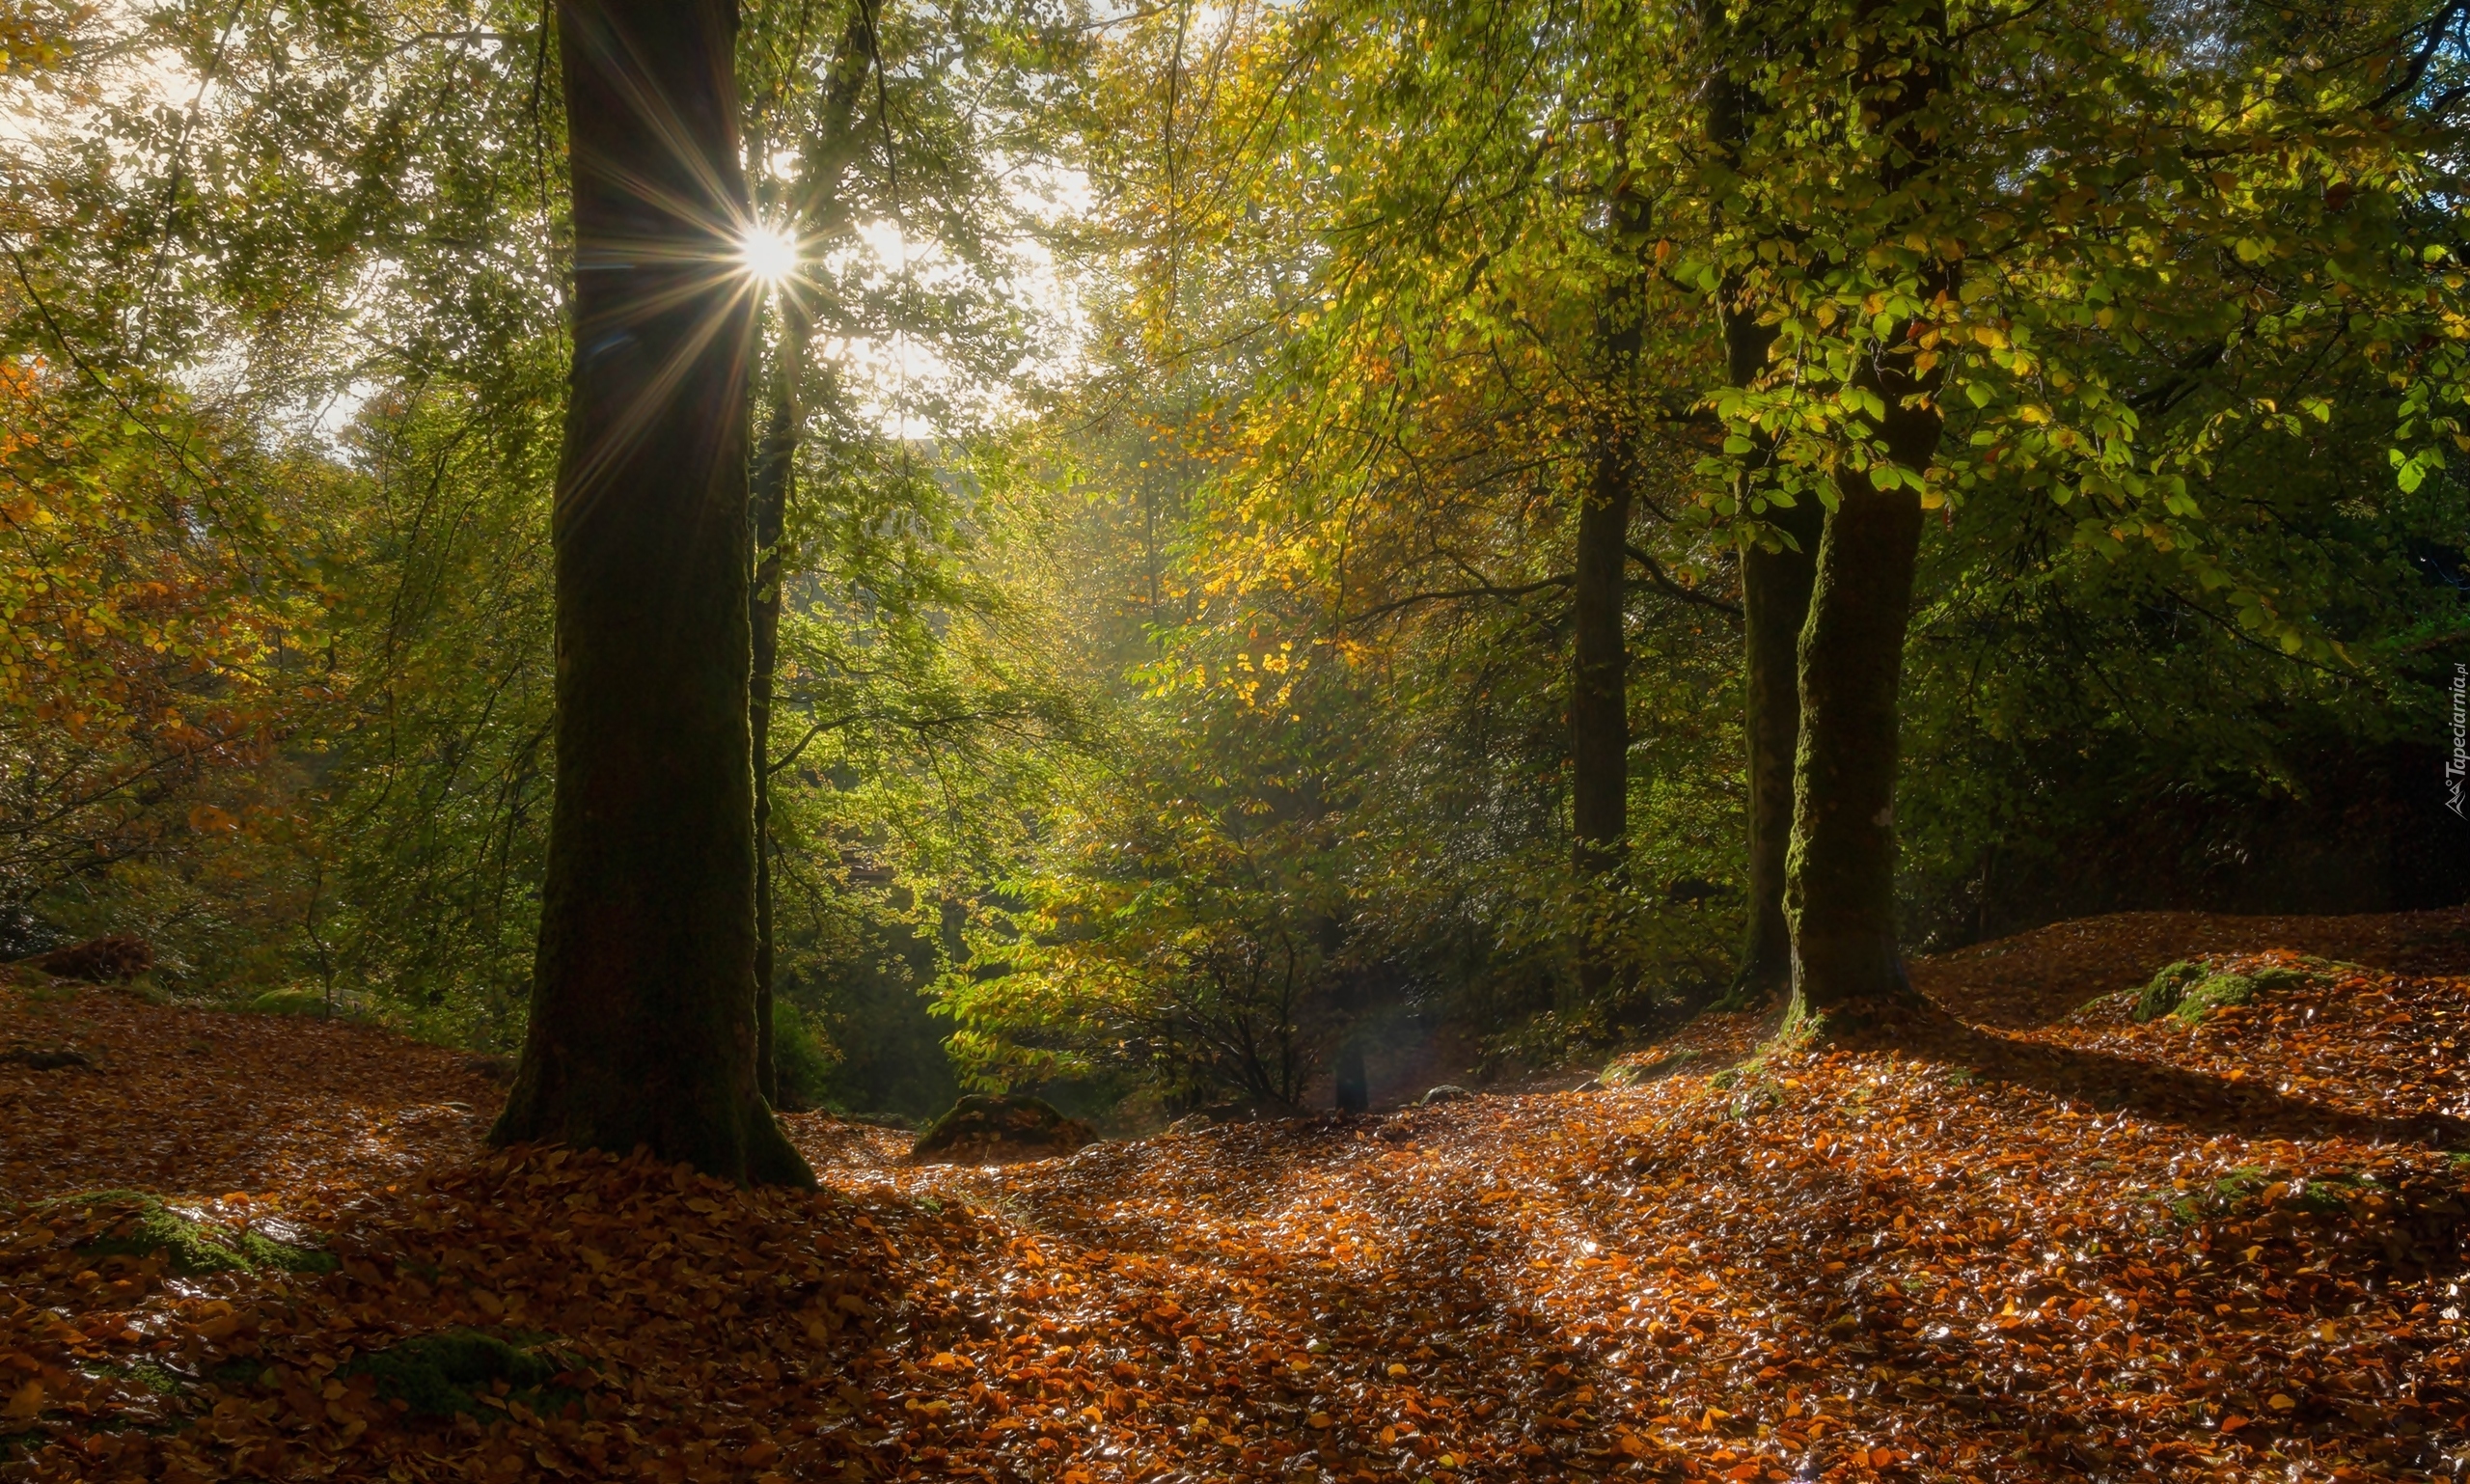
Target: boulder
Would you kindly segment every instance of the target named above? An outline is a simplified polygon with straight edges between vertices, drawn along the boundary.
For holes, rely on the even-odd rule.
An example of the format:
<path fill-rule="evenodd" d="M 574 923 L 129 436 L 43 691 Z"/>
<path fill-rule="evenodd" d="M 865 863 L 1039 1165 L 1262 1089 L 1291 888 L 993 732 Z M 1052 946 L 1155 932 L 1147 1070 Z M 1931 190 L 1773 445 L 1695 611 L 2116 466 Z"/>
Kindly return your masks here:
<path fill-rule="evenodd" d="M 18 1046 L 0 1053 L 0 1063 L 19 1064 L 37 1072 L 67 1069 L 94 1069 L 96 1063 L 89 1055 L 73 1048 Z"/>
<path fill-rule="evenodd" d="M 520 1398 L 553 1413 L 569 1401 L 581 1401 L 581 1392 L 556 1388 L 558 1377 L 586 1371 L 589 1362 L 555 1349 L 540 1336 L 506 1336 L 460 1329 L 412 1336 L 347 1361 L 335 1372 L 341 1377 L 368 1374 L 375 1379 L 374 1392 L 381 1402 L 399 1402 L 410 1415 L 440 1418 L 465 1415 L 483 1415 L 482 1401 L 503 1409 L 500 1397 Z"/>
<path fill-rule="evenodd" d="M 984 1163 L 1042 1159 L 1070 1153 L 1096 1140 L 1095 1132 L 1085 1123 L 1066 1117 L 1044 1100 L 1025 1095 L 1001 1096 L 967 1094 L 918 1137 L 910 1157 L 920 1163 Z"/>
<path fill-rule="evenodd" d="M 1429 1089 L 1420 1100 L 1421 1104 L 1430 1106 L 1469 1099 L 1477 1095 L 1470 1089 L 1453 1085 L 1443 1085 Z"/>
<path fill-rule="evenodd" d="M 45 953 L 29 960 L 32 966 L 52 976 L 100 984 L 126 982 L 151 970 L 155 958 L 151 945 L 142 938 L 125 934 L 105 936 Z"/>

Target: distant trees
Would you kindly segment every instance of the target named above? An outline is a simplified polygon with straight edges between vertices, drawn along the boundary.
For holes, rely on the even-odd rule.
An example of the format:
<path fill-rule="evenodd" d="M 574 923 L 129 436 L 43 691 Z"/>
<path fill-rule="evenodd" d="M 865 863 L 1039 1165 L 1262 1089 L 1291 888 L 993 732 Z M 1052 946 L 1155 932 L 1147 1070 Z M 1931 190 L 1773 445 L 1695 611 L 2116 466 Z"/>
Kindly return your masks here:
<path fill-rule="evenodd" d="M 675 1042 L 727 1088 L 699 1133 L 640 1129 L 546 1074 L 517 1097 L 520 1127 L 756 1158 L 765 1028 L 931 976 L 975 1077 L 1139 1079 L 1194 1096 L 1296 1088 L 1367 1048 L 1346 1032 L 1392 1012 L 1452 1015 L 1495 1056 L 1554 1056 L 1721 993 L 1787 990 L 1836 1031 L 1907 1032 L 1899 953 L 2085 900 L 2084 882 L 2182 882 L 2363 826 L 2304 830 L 2430 735 L 2464 618 L 2460 11 L 2256 12 L 1959 0 L 1165 7 L 1084 18 L 1069 6 L 751 5 L 733 37 L 670 36 L 689 11 L 605 10 L 662 40 L 609 63 L 711 97 L 646 131 L 611 116 L 589 52 L 570 99 L 535 8 L 495 0 L 426 9 L 249 2 L 227 23 L 191 6 L 49 9 L 6 44 L 11 258 L 0 277 L 0 893 L 63 930 L 152 932 L 166 980 L 240 994 L 307 979 L 436 1034 L 499 1043 L 523 1031 L 532 980 L 609 985 L 610 1026 L 671 1013 L 623 958 L 720 1017 Z M 749 215 L 800 238 L 801 261 L 763 313 L 724 260 Z M 580 990 L 536 1018 L 540 1066 L 600 1062 Z M 172 110 L 113 69 L 134 55 L 175 57 L 200 86 Z M 609 153 L 677 214 L 591 182 Z M 568 229 L 582 253 L 572 320 L 560 315 Z M 571 207 L 555 164 L 570 142 L 587 178 Z M 552 570 L 568 593 L 564 660 L 553 646 Z M 2307 880 L 2350 881 L 2337 839 Z"/>
<path fill-rule="evenodd" d="M 1210 388 L 1178 435 L 1204 448 L 1172 504 L 1191 510 L 1175 621 L 1152 630 L 1162 689 L 1258 705 L 1260 654 L 1284 644 L 1276 712 L 1357 707 L 1363 745 L 1330 753 L 1313 787 L 1344 834 L 1350 950 L 1402 948 L 1409 981 L 1488 1018 L 1549 1006 L 1581 1036 L 1626 1012 L 1624 982 L 1706 985 L 1704 930 L 1740 934 L 1728 980 L 1761 998 L 1788 988 L 1828 1033 L 1907 1034 L 1922 1010 L 1902 976 L 1907 820 L 1925 820 L 1934 873 L 1946 838 L 2003 828 L 2029 853 L 2038 777 L 1962 772 L 1899 745 L 1917 707 L 1935 735 L 2039 737 L 2050 717 L 2016 698 L 2072 687 L 2120 737 L 2144 728 L 2158 777 L 2264 765 L 2158 696 L 2132 718 L 2095 693 L 2119 682 L 2095 668 L 1951 672 L 1953 653 L 2018 648 L 2028 603 L 2063 650 L 2127 618 L 2054 615 L 2135 572 L 2144 625 L 2166 609 L 2189 674 L 2261 666 L 2364 720 L 2417 694 L 2360 644 L 2422 600 L 2457 632 L 2458 599 L 2416 591 L 2381 553 L 2425 524 L 2437 466 L 2460 426 L 2461 281 L 2445 221 L 2461 124 L 2453 9 L 2285 17 L 2281 28 L 2102 6 L 1973 6 L 1916 0 L 1702 6 L 1689 14 L 1493 3 L 1439 13 L 1373 2 L 1214 12 L 1200 40 L 1160 19 L 1121 29 L 1092 134 L 1120 275 L 1110 373 Z M 2387 483 L 2336 547 L 2298 470 L 2322 458 Z M 2382 618 L 2285 578 L 2322 560 L 2374 578 Z M 1912 634 L 1932 647 L 1929 691 L 1906 683 Z M 1171 423 L 1176 412 L 1132 392 L 1112 404 Z M 1566 866 L 1539 864 L 1546 837 L 1567 840 Z"/>
<path fill-rule="evenodd" d="M 2452 160 L 2450 119 L 2394 113 L 2452 13 L 2431 9 L 2387 19 L 2381 40 L 2286 76 L 2236 21 L 2174 33 L 2157 17 L 2059 8 L 1961 15 L 1934 0 L 1742 10 L 1724 69 L 1753 100 L 1714 180 L 1722 207 L 1698 282 L 1775 329 L 1760 375 L 1715 399 L 1750 484 L 1827 506 L 1810 611 L 1798 644 L 1799 737 L 1788 887 L 1796 995 L 1807 1011 L 1890 1031 L 1913 1012 L 1896 957 L 1896 746 L 1904 641 L 1923 514 L 2012 488 L 2076 512 L 2067 538 L 2117 558 L 2145 543 L 2206 591 L 2224 591 L 2252 639 L 2322 663 L 2351 664 L 2319 619 L 2282 611 L 2270 583 L 2219 563 L 2207 522 L 2242 493 L 2215 481 L 2224 455 L 2251 439 L 2306 441 L 2360 361 L 2389 377 L 2390 459 L 2406 493 L 2436 438 L 2459 426 L 2457 276 L 2427 205 Z"/>

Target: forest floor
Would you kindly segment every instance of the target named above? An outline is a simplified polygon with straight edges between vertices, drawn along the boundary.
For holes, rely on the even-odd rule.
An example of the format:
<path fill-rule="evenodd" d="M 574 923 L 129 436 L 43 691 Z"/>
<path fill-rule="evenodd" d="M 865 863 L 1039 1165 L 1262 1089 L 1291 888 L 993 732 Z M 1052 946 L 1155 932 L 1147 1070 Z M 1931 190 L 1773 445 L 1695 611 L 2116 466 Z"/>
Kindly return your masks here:
<path fill-rule="evenodd" d="M 2379 919 L 2244 920 L 2145 913 L 2060 925 L 1916 965 L 1916 981 L 1973 1025 L 1898 1053 L 1749 1052 L 1763 1027 L 1717 1015 L 1623 1059 L 1613 1090 L 1470 1098 L 1377 1116 L 1213 1127 L 1002 1168 L 908 1167 L 899 1134 L 808 1113 L 787 1120 L 824 1179 L 820 1192 L 741 1191 L 642 1160 L 480 1147 L 497 1092 L 452 1054 L 354 1026 L 152 1006 L 110 990 L 0 990 L 0 1476 L 50 1479 L 1033 1479 L 1064 1484 L 1218 1480 L 2458 1478 L 2470 1470 L 2470 1327 L 2462 1320 L 2470 1119 L 2470 911 Z M 2132 1021 L 2133 990 L 2164 963 L 2200 950 L 2277 983 L 2200 1020 Z"/>

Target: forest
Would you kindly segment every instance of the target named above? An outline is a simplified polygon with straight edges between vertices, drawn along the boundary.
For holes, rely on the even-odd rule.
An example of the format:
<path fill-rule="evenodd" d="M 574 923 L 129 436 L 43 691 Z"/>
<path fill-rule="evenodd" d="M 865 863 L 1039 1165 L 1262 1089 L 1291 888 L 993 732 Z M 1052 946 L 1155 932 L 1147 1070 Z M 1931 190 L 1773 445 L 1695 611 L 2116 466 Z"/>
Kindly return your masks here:
<path fill-rule="evenodd" d="M 0 0 L 0 1478 L 1226 1481 L 2470 1477 L 2470 5 L 2460 0 Z"/>

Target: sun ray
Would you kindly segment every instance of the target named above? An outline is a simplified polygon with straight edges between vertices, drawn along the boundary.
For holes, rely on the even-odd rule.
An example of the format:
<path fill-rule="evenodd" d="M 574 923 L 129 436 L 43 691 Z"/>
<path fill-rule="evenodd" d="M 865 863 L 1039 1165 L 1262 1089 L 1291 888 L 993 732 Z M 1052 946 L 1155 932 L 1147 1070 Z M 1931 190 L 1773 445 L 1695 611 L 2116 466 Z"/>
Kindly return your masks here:
<path fill-rule="evenodd" d="M 740 264 L 745 272 L 765 288 L 776 288 L 796 274 L 800 265 L 800 244 L 789 230 L 757 222 L 749 225 L 741 234 L 739 244 Z"/>

